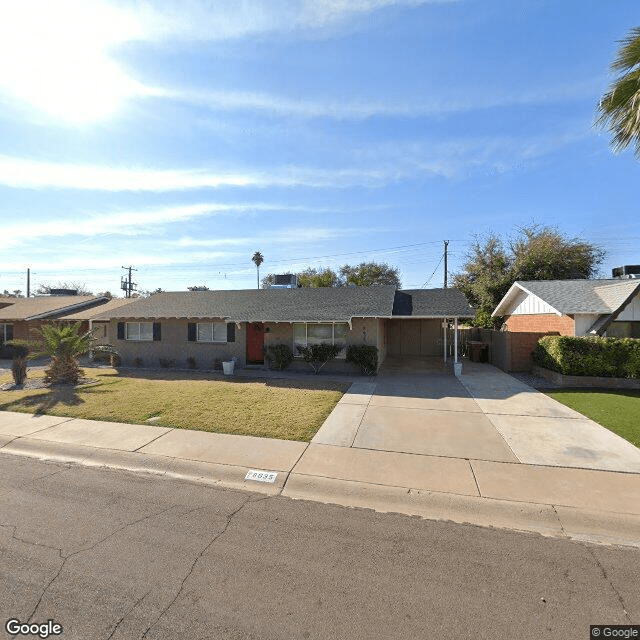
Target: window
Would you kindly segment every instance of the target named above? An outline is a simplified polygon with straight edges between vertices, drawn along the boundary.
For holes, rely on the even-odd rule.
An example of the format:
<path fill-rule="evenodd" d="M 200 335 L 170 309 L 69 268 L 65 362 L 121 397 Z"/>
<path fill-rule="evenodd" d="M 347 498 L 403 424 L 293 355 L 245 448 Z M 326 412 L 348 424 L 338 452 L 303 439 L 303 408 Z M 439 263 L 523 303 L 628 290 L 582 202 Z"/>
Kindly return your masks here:
<path fill-rule="evenodd" d="M 8 341 L 13 339 L 13 324 L 0 324 L 0 345 L 4 344 Z"/>
<path fill-rule="evenodd" d="M 154 337 L 153 332 L 153 322 L 126 322 L 126 340 L 137 341 L 153 341 Z"/>
<path fill-rule="evenodd" d="M 346 347 L 346 338 L 350 326 L 346 323 L 294 323 L 293 330 L 294 353 L 297 355 L 296 346 L 306 346 L 324 343 L 338 345 L 342 347 Z M 344 348 L 338 357 L 343 359 L 345 356 Z"/>
<path fill-rule="evenodd" d="M 196 342 L 227 342 L 227 324 L 223 322 L 215 322 L 211 323 L 197 323 L 197 335 Z"/>

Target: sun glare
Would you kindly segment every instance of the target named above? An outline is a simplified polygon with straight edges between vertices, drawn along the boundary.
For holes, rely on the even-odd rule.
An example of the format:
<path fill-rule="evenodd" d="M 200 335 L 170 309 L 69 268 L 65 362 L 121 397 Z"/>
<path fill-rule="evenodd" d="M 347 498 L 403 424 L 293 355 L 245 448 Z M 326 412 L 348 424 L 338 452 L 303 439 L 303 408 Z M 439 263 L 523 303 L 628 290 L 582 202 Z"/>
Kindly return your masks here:
<path fill-rule="evenodd" d="M 133 16 L 124 11 L 95 0 L 1 0 L 0 5 L 0 92 L 42 111 L 56 120 L 71 124 L 80 125 L 104 120 L 117 112 L 127 98 L 145 93 L 144 87 L 127 75 L 110 56 L 110 49 L 122 42 L 133 39 L 139 34 L 139 26 Z"/>

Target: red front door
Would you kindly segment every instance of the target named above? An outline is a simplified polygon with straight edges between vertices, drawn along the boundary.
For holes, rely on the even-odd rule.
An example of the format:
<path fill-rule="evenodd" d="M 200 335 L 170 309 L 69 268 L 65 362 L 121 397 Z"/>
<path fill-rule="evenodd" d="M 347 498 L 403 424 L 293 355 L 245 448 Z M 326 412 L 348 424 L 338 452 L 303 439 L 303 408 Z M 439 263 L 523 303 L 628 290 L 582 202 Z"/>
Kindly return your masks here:
<path fill-rule="evenodd" d="M 262 323 L 249 323 L 247 327 L 247 363 L 258 363 L 262 364 L 264 362 L 264 358 L 262 350 L 264 343 L 264 327 Z"/>

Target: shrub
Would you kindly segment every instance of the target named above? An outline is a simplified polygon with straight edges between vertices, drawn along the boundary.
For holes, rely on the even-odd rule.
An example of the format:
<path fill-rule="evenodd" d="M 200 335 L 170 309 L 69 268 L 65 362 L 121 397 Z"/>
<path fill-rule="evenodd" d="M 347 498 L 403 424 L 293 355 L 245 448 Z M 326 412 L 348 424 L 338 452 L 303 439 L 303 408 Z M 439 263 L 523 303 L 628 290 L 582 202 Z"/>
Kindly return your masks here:
<path fill-rule="evenodd" d="M 171 368 L 175 366 L 175 360 L 173 359 L 165 358 L 161 357 L 160 359 L 159 357 L 159 363 L 162 368 Z"/>
<path fill-rule="evenodd" d="M 137 367 L 142 367 L 143 365 L 143 359 L 139 357 L 135 357 L 133 361 L 133 365 Z"/>
<path fill-rule="evenodd" d="M 273 363 L 274 368 L 278 370 L 284 370 L 290 365 L 294 358 L 293 350 L 287 344 L 276 344 L 263 347 L 263 356 L 271 363 Z"/>
<path fill-rule="evenodd" d="M 195 357 L 191 356 L 187 356 L 187 362 L 188 368 L 192 369 L 196 369 L 197 367 L 197 363 Z"/>
<path fill-rule="evenodd" d="M 213 369 L 216 370 L 222 370 L 222 359 L 220 358 L 215 358 L 213 362 Z"/>
<path fill-rule="evenodd" d="M 362 375 L 373 375 L 377 373 L 378 361 L 378 350 L 376 346 L 364 345 L 351 345 L 347 348 L 346 357 L 346 361 L 354 364 L 358 366 Z"/>
<path fill-rule="evenodd" d="M 566 375 L 632 378 L 640 378 L 640 340 L 627 338 L 572 337 L 567 336 L 545 336 L 539 340 L 532 354 L 534 364 Z"/>
<path fill-rule="evenodd" d="M 341 346 L 323 343 L 311 345 L 305 347 L 299 346 L 295 346 L 306 363 L 310 364 L 313 369 L 316 376 L 325 364 L 331 360 L 335 359 L 342 349 Z"/>

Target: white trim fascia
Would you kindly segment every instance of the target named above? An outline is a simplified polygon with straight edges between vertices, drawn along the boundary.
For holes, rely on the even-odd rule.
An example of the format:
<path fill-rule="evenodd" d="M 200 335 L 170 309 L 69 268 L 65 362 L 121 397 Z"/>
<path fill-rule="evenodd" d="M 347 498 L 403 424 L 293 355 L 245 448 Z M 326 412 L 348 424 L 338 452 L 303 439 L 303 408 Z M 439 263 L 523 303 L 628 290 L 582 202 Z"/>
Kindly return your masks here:
<path fill-rule="evenodd" d="M 511 299 L 516 288 L 518 288 L 525 293 L 540 300 L 550 307 L 560 318 L 565 314 L 561 312 L 554 307 L 547 301 L 542 298 L 538 295 L 529 290 L 517 282 L 514 282 L 493 311 L 490 317 L 496 317 L 505 315 L 505 313 L 499 311 L 503 305 L 506 305 Z"/>

